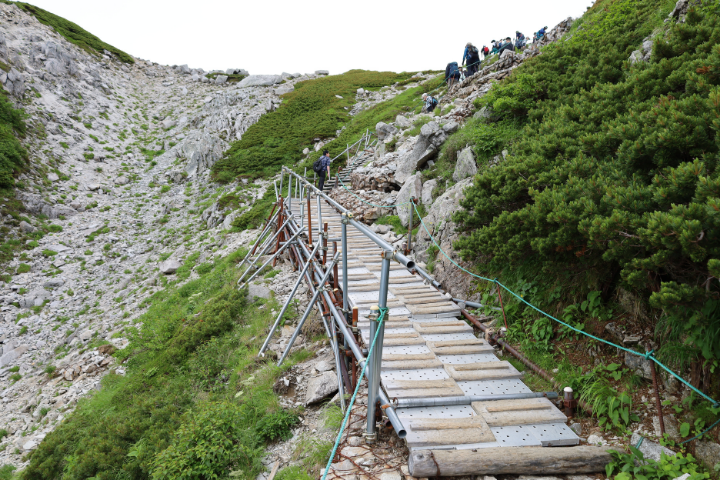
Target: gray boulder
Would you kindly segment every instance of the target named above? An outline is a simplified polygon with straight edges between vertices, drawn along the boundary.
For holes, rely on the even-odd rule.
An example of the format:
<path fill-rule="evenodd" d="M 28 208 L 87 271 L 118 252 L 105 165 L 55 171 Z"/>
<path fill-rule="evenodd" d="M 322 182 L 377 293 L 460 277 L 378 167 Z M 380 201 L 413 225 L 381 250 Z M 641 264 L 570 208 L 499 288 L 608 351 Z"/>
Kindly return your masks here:
<path fill-rule="evenodd" d="M 173 274 L 182 266 L 180 262 L 174 259 L 168 259 L 160 264 L 160 271 L 164 274 L 168 275 Z"/>
<path fill-rule="evenodd" d="M 652 379 L 651 366 L 651 361 L 644 358 L 638 355 L 635 355 L 625 351 L 625 365 L 629 368 L 635 373 L 641 376 L 646 379 L 650 380 Z"/>
<path fill-rule="evenodd" d="M 442 126 L 444 133 L 448 134 L 448 135 L 453 133 L 458 130 L 459 126 L 457 122 L 453 121 L 451 121 Z"/>
<path fill-rule="evenodd" d="M 290 84 L 285 84 L 279 86 L 275 88 L 275 94 L 279 96 L 286 94 L 293 91 L 294 90 L 294 86 Z"/>
<path fill-rule="evenodd" d="M 431 205 L 433 201 L 433 194 L 437 187 L 437 180 L 433 179 L 424 183 L 422 190 L 421 198 L 422 204 L 427 205 Z"/>
<path fill-rule="evenodd" d="M 453 177 L 453 181 L 457 182 L 466 178 L 474 176 L 478 171 L 473 152 L 472 147 L 468 146 L 459 153 Z"/>
<path fill-rule="evenodd" d="M 26 345 L 21 345 L 3 354 L 0 358 L 0 368 L 4 367 L 11 364 L 17 360 L 22 354 L 28 351 L 29 347 Z"/>
<path fill-rule="evenodd" d="M 219 85 L 222 84 L 227 83 L 228 77 L 229 76 L 223 75 L 218 75 L 215 79 L 215 84 Z"/>
<path fill-rule="evenodd" d="M 305 402 L 307 406 L 318 402 L 338 392 L 338 380 L 334 371 L 326 371 L 320 375 L 309 380 L 307 388 Z"/>
<path fill-rule="evenodd" d="M 421 198 L 422 192 L 422 185 L 421 174 L 418 173 L 408 178 L 398 194 L 396 202 L 398 204 L 409 202 L 412 197 Z M 397 207 L 398 215 L 403 226 L 408 226 L 410 219 L 410 213 L 413 206 L 409 204 Z"/>
<path fill-rule="evenodd" d="M 31 225 L 25 221 L 21 221 L 19 226 L 22 231 L 26 233 L 31 233 L 35 231 L 35 228 Z"/>
<path fill-rule="evenodd" d="M 473 115 L 473 118 L 478 119 L 482 119 L 491 120 L 494 118 L 492 108 L 488 107 L 483 107 L 477 112 Z"/>
<path fill-rule="evenodd" d="M 59 180 L 59 176 L 54 172 L 49 172 L 47 176 L 48 180 L 52 182 L 58 181 Z"/>
<path fill-rule="evenodd" d="M 248 298 L 252 300 L 257 297 L 265 299 L 271 299 L 271 292 L 268 288 L 261 285 L 251 284 L 248 287 Z"/>
<path fill-rule="evenodd" d="M 316 70 L 315 73 L 317 75 L 329 75 L 329 71 L 327 70 Z"/>
<path fill-rule="evenodd" d="M 191 71 L 187 64 L 183 65 L 182 65 L 177 68 L 178 72 L 182 74 L 187 74 L 187 75 L 191 74 Z"/>
<path fill-rule="evenodd" d="M 436 122 L 432 121 L 423 126 L 412 151 L 407 153 L 398 159 L 395 175 L 395 181 L 401 184 L 416 171 L 426 164 L 432 157 L 436 155 L 438 148 L 444 143 L 447 138 L 446 133 L 440 128 Z"/>
<path fill-rule="evenodd" d="M 250 75 L 245 78 L 239 82 L 238 87 L 265 86 L 271 86 L 278 83 L 282 82 L 282 77 L 279 75 Z"/>
<path fill-rule="evenodd" d="M 392 125 L 387 124 L 383 122 L 376 123 L 376 132 L 379 141 L 383 141 L 390 136 L 395 134 L 399 130 Z"/>
<path fill-rule="evenodd" d="M 710 441 L 698 441 L 696 444 L 695 456 L 705 464 L 710 471 L 713 471 L 720 463 L 720 445 Z"/>
<path fill-rule="evenodd" d="M 412 126 L 412 122 L 409 119 L 402 115 L 397 115 L 396 119 L 395 120 L 395 125 L 400 128 L 404 128 L 402 129 L 408 128 Z"/>
<path fill-rule="evenodd" d="M 171 119 L 168 118 L 168 119 L 163 120 L 162 125 L 163 129 L 168 129 L 175 126 L 177 124 L 175 120 Z"/>
<path fill-rule="evenodd" d="M 642 443 L 639 449 L 643 454 L 646 459 L 651 459 L 657 461 L 661 461 L 661 452 L 671 457 L 676 455 L 675 452 L 657 443 L 645 438 Z M 637 445 L 641 438 L 639 434 L 634 433 L 630 440 L 630 445 Z"/>

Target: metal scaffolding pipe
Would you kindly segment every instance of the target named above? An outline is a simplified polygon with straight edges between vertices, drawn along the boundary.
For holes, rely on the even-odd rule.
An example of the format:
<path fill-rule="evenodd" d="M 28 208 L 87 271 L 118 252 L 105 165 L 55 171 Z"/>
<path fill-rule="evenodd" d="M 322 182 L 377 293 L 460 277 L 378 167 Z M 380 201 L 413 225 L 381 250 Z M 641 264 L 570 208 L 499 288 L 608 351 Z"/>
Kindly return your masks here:
<path fill-rule="evenodd" d="M 328 303 L 332 316 L 340 330 L 346 339 L 353 339 L 348 341 L 348 345 L 357 361 L 361 369 L 364 365 L 366 360 L 358 344 L 356 343 L 355 338 L 349 330 L 345 319 L 337 310 L 331 301 L 328 292 L 322 292 Z M 389 405 L 384 410 L 385 415 L 387 416 L 399 438 L 406 438 L 407 432 L 392 406 L 387 396 L 380 388 L 378 394 L 382 406 Z M 310 252 L 301 241 L 299 244 L 300 250 L 307 258 L 311 258 Z M 315 273 L 315 277 L 319 279 L 322 277 L 321 272 L 318 266 L 314 264 Z M 293 221 L 287 226 L 292 230 L 299 230 Z"/>
<path fill-rule="evenodd" d="M 266 339 L 259 352 L 259 356 L 264 356 L 264 353 L 272 337 L 283 317 L 303 279 L 305 273 L 313 260 L 312 258 L 305 263 L 301 272 L 290 294 L 284 304 L 271 329 Z M 318 244 L 313 251 L 316 251 L 320 244 Z"/>
<path fill-rule="evenodd" d="M 416 398 L 396 399 L 392 402 L 395 408 L 412 408 L 427 407 L 448 406 L 469 405 L 473 402 L 486 401 L 494 401 L 537 398 L 545 397 L 549 399 L 558 399 L 558 393 L 554 392 L 533 392 L 531 393 L 525 393 L 479 396 L 459 396 L 426 398 Z"/>
<path fill-rule="evenodd" d="M 276 231 L 276 232 L 267 243 L 263 250 L 258 254 L 257 258 L 262 257 L 270 246 L 272 246 L 273 241 L 280 233 L 289 223 L 292 219 L 292 213 L 287 219 L 281 228 Z M 240 284 L 245 275 L 250 271 L 250 266 L 254 265 L 254 261 L 242 275 L 236 284 Z"/>
<path fill-rule="evenodd" d="M 326 293 L 323 286 L 324 286 L 328 279 L 332 270 L 330 268 L 321 280 L 306 311 L 293 334 L 288 342 L 288 344 L 282 356 L 276 365 L 280 366 L 288 355 L 308 316 L 314 304 L 318 299 L 321 293 Z M 331 264 L 337 261 L 339 255 L 339 251 L 331 261 Z"/>
<path fill-rule="evenodd" d="M 270 228 L 271 224 L 275 219 L 279 213 L 279 211 L 274 214 L 271 220 L 270 219 L 261 233 L 257 238 L 256 245 L 260 242 L 263 236 L 267 233 Z M 245 263 L 251 255 L 255 248 L 248 248 L 248 252 L 242 262 L 237 266 L 238 271 Z"/>
<path fill-rule="evenodd" d="M 300 235 L 301 231 L 298 231 L 287 243 L 279 248 L 277 252 L 260 267 L 256 271 L 253 275 L 244 282 L 244 285 L 248 283 L 260 273 L 265 267 L 269 265 L 269 263 L 273 261 L 286 249 L 288 245 L 292 244 L 292 241 L 296 239 Z"/>

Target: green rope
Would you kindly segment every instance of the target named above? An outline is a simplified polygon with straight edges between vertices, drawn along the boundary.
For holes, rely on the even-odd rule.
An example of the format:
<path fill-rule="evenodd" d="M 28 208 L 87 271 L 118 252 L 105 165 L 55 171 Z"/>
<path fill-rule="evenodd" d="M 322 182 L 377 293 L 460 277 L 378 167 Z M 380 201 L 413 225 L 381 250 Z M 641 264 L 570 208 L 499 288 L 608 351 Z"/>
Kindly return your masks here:
<path fill-rule="evenodd" d="M 494 283 L 505 290 L 523 303 L 545 316 L 562 325 L 576 332 L 608 345 L 637 356 L 643 357 L 654 362 L 689 388 L 713 404 L 714 409 L 720 407 L 720 402 L 716 401 L 689 383 L 666 366 L 653 356 L 654 350 L 643 354 L 635 351 L 615 344 L 611 342 L 597 337 L 574 327 L 564 322 L 541 310 L 537 307 L 527 301 L 521 296 L 517 294 L 501 283 L 497 279 L 490 279 L 473 273 L 462 267 L 445 253 L 429 231 L 421 217 L 420 221 L 424 229 L 434 244 L 445 257 L 454 265 L 464 272 L 476 278 Z M 414 205 L 416 212 L 420 218 L 420 213 Z"/>
<path fill-rule="evenodd" d="M 345 416 L 342 423 L 341 428 L 334 445 L 323 475 L 322 480 L 325 480 L 329 472 L 332 461 L 335 455 L 348 420 L 359 389 L 369 361 L 366 361 L 357 380 L 356 387 L 350 402 L 347 408 Z M 370 359 L 379 333 L 381 329 L 379 328 L 382 324 L 385 315 L 389 310 L 389 308 L 379 308 L 380 313 L 377 321 L 378 325 L 375 336 L 369 349 L 367 359 Z"/>

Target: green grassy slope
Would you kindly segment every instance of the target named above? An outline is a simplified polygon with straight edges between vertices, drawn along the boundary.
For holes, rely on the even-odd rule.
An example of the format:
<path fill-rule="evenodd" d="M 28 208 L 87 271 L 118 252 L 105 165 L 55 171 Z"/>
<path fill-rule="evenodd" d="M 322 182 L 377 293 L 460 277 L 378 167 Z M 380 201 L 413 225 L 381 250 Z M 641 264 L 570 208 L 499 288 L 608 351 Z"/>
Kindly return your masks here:
<path fill-rule="evenodd" d="M 265 301 L 248 304 L 245 290 L 237 291 L 235 265 L 245 254 L 241 249 L 224 259 L 197 269 L 202 277 L 179 287 L 173 284 L 151 297 L 149 310 L 137 320 L 143 326 L 127 325 L 126 332 L 132 343 L 116 355 L 126 370 L 125 376 L 110 373 L 102 380 L 103 388 L 92 397 L 80 402 L 76 410 L 30 454 L 30 464 L 20 475 L 26 479 L 170 479 L 227 478 L 254 479 L 264 468 L 260 462 L 266 444 L 286 437 L 297 418 L 294 412 L 281 409 L 271 388 L 277 377 L 297 360 L 305 358 L 306 351 L 297 352 L 282 369 L 255 357 L 269 324 L 274 301 L 261 308 Z M 180 279 L 187 278 L 197 259 L 196 254 L 190 256 L 176 274 Z"/>
<path fill-rule="evenodd" d="M 14 4 L 26 12 L 35 16 L 40 22 L 53 28 L 68 41 L 76 45 L 91 54 L 102 54 L 103 50 L 107 50 L 115 55 L 122 61 L 126 63 L 134 63 L 133 58 L 126 53 L 104 42 L 94 35 L 88 32 L 78 25 L 43 9 L 24 2 L 12 2 L 8 0 L 4 0 L 4 3 Z"/>
<path fill-rule="evenodd" d="M 716 2 L 704 1 L 691 8 L 684 23 L 663 23 L 676 2 L 663 0 L 601 0 L 574 26 L 567 39 L 546 47 L 542 55 L 523 64 L 509 80 L 496 86 L 476 106 L 491 106 L 500 120 L 494 123 L 472 122 L 461 133 L 474 147 L 482 163 L 505 147 L 511 152 L 506 161 L 491 169 L 483 165 L 463 204 L 467 211 L 455 215 L 465 233 L 455 246 L 491 278 L 502 271 L 510 287 L 526 295 L 525 299 L 560 317 L 566 306 L 582 302 L 591 291 L 601 292 L 601 302 L 613 302 L 633 328 L 655 329 L 659 357 L 679 369 L 706 361 L 715 366 L 720 360 L 720 137 L 720 8 Z M 528 308 L 516 304 L 509 320 L 512 329 L 532 331 L 535 341 L 553 338 L 553 327 Z M 627 59 L 655 31 L 651 61 L 632 65 Z M 694 381 L 717 395 L 720 382 L 698 376 Z M 627 292 L 639 301 L 633 309 L 616 304 Z M 569 317 L 590 321 L 591 316 L 579 311 Z M 501 137 L 511 142 L 497 145 L 490 140 Z"/>
<path fill-rule="evenodd" d="M 235 142 L 223 158 L 213 166 L 214 177 L 220 181 L 229 181 L 241 175 L 253 178 L 276 175 L 281 165 L 292 165 L 299 159 L 304 148 L 312 146 L 315 138 L 324 139 L 334 137 L 336 133 L 350 118 L 348 111 L 353 106 L 357 88 L 374 89 L 410 78 L 412 74 L 353 70 L 340 75 L 334 75 L 301 82 L 295 85 L 295 90 L 285 95 L 281 106 L 275 111 L 262 116 L 258 122 L 247 130 L 240 141 Z"/>

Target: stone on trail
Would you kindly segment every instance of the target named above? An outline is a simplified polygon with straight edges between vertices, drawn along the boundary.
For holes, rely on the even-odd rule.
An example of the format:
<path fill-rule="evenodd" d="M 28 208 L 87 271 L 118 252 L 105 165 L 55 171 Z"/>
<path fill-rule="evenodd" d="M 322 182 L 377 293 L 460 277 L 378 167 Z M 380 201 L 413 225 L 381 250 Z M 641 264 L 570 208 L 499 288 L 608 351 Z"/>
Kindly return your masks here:
<path fill-rule="evenodd" d="M 418 173 L 408 178 L 398 194 L 396 202 L 398 204 L 409 202 L 412 197 L 421 198 L 422 192 L 422 174 Z M 403 226 L 407 226 L 410 220 L 410 214 L 412 205 L 408 204 L 397 207 L 398 215 Z"/>
<path fill-rule="evenodd" d="M 329 71 L 327 70 L 316 70 L 315 73 L 317 75 L 329 75 Z"/>
<path fill-rule="evenodd" d="M 180 262 L 174 259 L 168 259 L 160 264 L 160 270 L 162 273 L 167 275 L 174 274 L 181 266 Z"/>
<path fill-rule="evenodd" d="M 661 458 L 661 453 L 664 453 L 669 456 L 676 456 L 675 452 L 657 443 L 645 438 L 639 448 L 638 448 L 643 454 L 646 459 L 652 459 L 659 462 Z M 630 440 L 630 445 L 637 445 L 641 438 L 639 434 L 634 433 Z"/>
<path fill-rule="evenodd" d="M 421 198 L 422 204 L 427 205 L 431 205 L 433 201 L 433 194 L 437 187 L 437 179 L 431 179 L 423 184 Z"/>
<path fill-rule="evenodd" d="M 453 180 L 457 182 L 466 178 L 474 176 L 478 170 L 476 165 L 472 147 L 468 146 L 459 153 L 455 170 L 453 174 Z"/>
<path fill-rule="evenodd" d="M 267 299 L 271 299 L 271 291 L 266 287 L 260 285 L 250 284 L 248 287 L 248 298 L 252 300 L 256 297 Z"/>
<path fill-rule="evenodd" d="M 283 80 L 280 75 L 249 75 L 238 83 L 238 87 L 265 86 L 271 86 L 275 84 L 279 83 Z"/>
<path fill-rule="evenodd" d="M 412 126 L 412 122 L 406 117 L 402 115 L 397 115 L 396 119 L 395 120 L 395 125 L 400 128 L 404 128 L 402 129 L 408 128 Z"/>
<path fill-rule="evenodd" d="M 305 405 L 310 405 L 318 402 L 338 392 L 338 380 L 334 371 L 326 371 L 320 375 L 309 380 L 306 393 Z"/>

